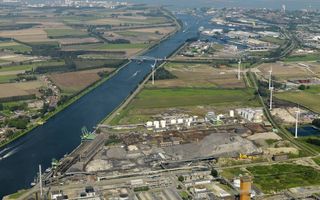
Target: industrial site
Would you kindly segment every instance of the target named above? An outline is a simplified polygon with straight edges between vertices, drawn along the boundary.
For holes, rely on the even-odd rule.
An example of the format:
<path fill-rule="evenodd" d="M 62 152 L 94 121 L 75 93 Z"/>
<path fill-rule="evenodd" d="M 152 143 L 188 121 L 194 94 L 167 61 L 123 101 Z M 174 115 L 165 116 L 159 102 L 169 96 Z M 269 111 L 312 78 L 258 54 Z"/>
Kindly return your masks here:
<path fill-rule="evenodd" d="M 171 7 L 127 2 L 91 1 L 76 1 L 30 2 L 26 1 L 0 1 L 4 15 L 0 14 L 0 90 L 0 97 L 0 132 L 0 171 L 8 174 L 0 174 L 0 195 L 5 200 L 19 199 L 24 200 L 249 200 L 320 200 L 320 75 L 319 26 L 320 12 L 315 9 L 289 10 L 285 4 L 277 5 L 277 9 L 232 7 L 220 8 L 214 6 L 177 9 Z M 13 20 L 17 29 L 10 25 L 8 18 Z M 35 20 L 36 24 L 23 24 L 29 20 Z M 13 86 L 20 91 L 20 96 L 12 90 Z M 23 60 L 11 60 L 18 57 Z"/>

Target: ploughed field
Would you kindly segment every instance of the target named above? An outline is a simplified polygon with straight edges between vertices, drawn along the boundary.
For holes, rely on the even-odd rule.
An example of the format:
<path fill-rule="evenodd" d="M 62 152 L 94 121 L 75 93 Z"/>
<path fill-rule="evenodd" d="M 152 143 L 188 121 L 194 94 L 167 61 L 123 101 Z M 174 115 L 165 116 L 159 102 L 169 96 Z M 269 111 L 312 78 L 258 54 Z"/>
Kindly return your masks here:
<path fill-rule="evenodd" d="M 53 74 L 48 77 L 53 81 L 53 82 L 63 93 L 72 94 L 80 91 L 86 88 L 96 82 L 102 78 L 102 76 L 99 76 L 99 72 L 101 73 L 108 74 L 110 73 L 115 69 L 111 68 L 103 68 L 101 69 L 87 70 L 74 72 L 70 72 L 58 74 Z"/>

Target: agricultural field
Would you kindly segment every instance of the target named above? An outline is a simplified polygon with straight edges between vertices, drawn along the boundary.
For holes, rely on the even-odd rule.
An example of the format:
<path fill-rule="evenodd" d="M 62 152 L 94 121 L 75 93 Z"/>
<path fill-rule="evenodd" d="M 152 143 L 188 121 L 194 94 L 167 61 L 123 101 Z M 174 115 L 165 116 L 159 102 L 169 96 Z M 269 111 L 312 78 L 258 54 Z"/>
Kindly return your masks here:
<path fill-rule="evenodd" d="M 55 68 L 59 68 L 59 67 L 63 68 L 65 66 L 65 62 L 64 61 L 60 61 L 50 60 L 48 61 L 36 62 L 29 64 L 20 64 L 5 66 L 0 67 L 0 83 L 5 83 L 16 82 L 16 78 L 17 79 L 19 74 L 23 74 L 27 71 L 34 71 L 38 69 L 38 67 L 44 68 L 44 69 L 53 67 Z"/>
<path fill-rule="evenodd" d="M 275 96 L 280 99 L 299 104 L 312 110 L 319 113 L 320 111 L 320 106 L 319 102 L 320 96 L 320 86 L 310 86 L 310 89 L 302 90 L 304 91 L 296 91 L 280 92 L 276 93 Z"/>
<path fill-rule="evenodd" d="M 84 89 L 102 78 L 98 74 L 99 72 L 110 73 L 115 69 L 111 68 L 104 68 L 102 69 L 98 69 L 81 71 L 73 72 L 61 73 L 53 74 L 49 75 L 49 77 L 53 82 L 53 83 L 61 89 L 63 93 L 67 94 L 71 94 L 76 93 Z"/>
<path fill-rule="evenodd" d="M 0 98 L 3 98 L 17 96 L 21 96 L 34 94 L 38 94 L 38 89 L 43 86 L 42 82 L 38 81 L 29 81 L 31 82 L 14 83 L 10 83 L 0 84 Z"/>
<path fill-rule="evenodd" d="M 9 52 L 0 52 L 0 59 L 2 62 L 0 62 L 0 66 L 1 64 L 2 63 L 6 63 L 6 64 L 22 62 L 33 60 L 38 58 L 36 57 L 26 55 L 18 54 L 17 54 Z"/>
<path fill-rule="evenodd" d="M 3 83 L 7 83 L 11 82 L 17 78 L 17 76 L 15 75 L 0 75 L 0 84 Z"/>
<path fill-rule="evenodd" d="M 33 49 L 32 48 L 23 44 L 19 44 L 19 43 L 12 41 L 8 41 L 10 42 L 0 42 L 0 50 L 8 50 L 19 53 L 24 53 L 29 52 Z"/>
<path fill-rule="evenodd" d="M 100 44 L 95 44 L 77 45 L 73 45 L 67 46 L 62 49 L 65 51 L 75 51 L 84 50 L 88 51 L 111 52 L 122 52 L 126 53 L 124 55 L 128 57 L 128 56 L 132 56 L 136 54 L 150 45 L 146 44 L 141 44 L 143 43 L 137 44 L 108 44 L 98 43 Z"/>
<path fill-rule="evenodd" d="M 48 60 L 50 61 L 36 62 L 29 64 L 14 65 L 10 66 L 4 66 L 0 68 L 0 75 L 3 74 L 5 74 L 9 72 L 16 73 L 20 73 L 26 71 L 35 70 L 39 67 L 43 67 L 58 66 L 64 66 L 65 64 L 65 62 L 64 61 Z"/>
<path fill-rule="evenodd" d="M 111 59 L 107 57 L 101 59 L 96 57 L 95 59 L 89 56 L 90 57 L 85 57 L 82 59 L 78 59 L 74 60 L 74 62 L 76 66 L 76 70 L 92 69 L 99 68 L 117 68 L 126 62 L 128 61 L 124 59 Z"/>
<path fill-rule="evenodd" d="M 132 29 L 119 31 L 105 32 L 103 37 L 111 41 L 117 40 L 121 39 L 130 41 L 130 43 L 149 43 L 160 40 L 161 39 L 168 34 L 174 31 L 176 27 L 168 26 L 168 27 L 148 28 Z"/>
<path fill-rule="evenodd" d="M 100 42 L 97 38 L 91 37 L 85 37 L 83 38 L 59 38 L 55 39 L 59 44 L 64 45 L 71 45 L 87 43 L 96 43 Z"/>
<path fill-rule="evenodd" d="M 73 45 L 65 47 L 64 51 L 65 50 L 88 50 L 105 51 L 110 51 L 114 50 L 116 51 L 120 50 L 135 49 L 141 49 L 146 47 L 149 45 L 143 44 L 107 44 L 103 44 L 99 43 L 101 44 L 96 44 L 78 45 Z"/>
<path fill-rule="evenodd" d="M 37 28 L 23 29 L 23 31 L 19 30 L 14 30 L 0 31 L 0 37 L 9 38 L 13 38 L 19 41 L 27 43 L 34 42 L 38 42 L 49 41 L 51 40 L 47 37 L 47 33 L 43 30 L 45 29 L 41 28 L 35 27 Z"/>
<path fill-rule="evenodd" d="M 86 22 L 87 24 L 96 25 L 106 25 L 106 24 L 114 26 L 119 26 L 124 25 L 128 26 L 137 25 L 142 25 L 161 24 L 170 22 L 167 18 L 163 17 L 148 17 L 140 15 L 136 15 L 134 16 L 119 16 L 115 18 L 110 17 L 110 18 L 97 19 L 88 21 Z"/>
<path fill-rule="evenodd" d="M 248 167 L 247 170 L 251 173 L 254 178 L 253 180 L 254 184 L 260 188 L 264 192 L 269 193 L 275 191 L 280 191 L 286 189 L 302 186 L 320 185 L 320 172 L 312 167 L 293 164 L 276 164 L 274 165 L 262 166 Z"/>
<path fill-rule="evenodd" d="M 213 89 L 208 88 L 204 89 L 186 88 L 168 89 L 145 89 L 133 99 L 131 103 L 122 111 L 114 119 L 111 123 L 116 124 L 141 123 L 160 113 L 172 112 L 174 110 L 181 110 L 192 115 L 199 115 L 204 116 L 206 112 L 210 109 L 220 110 L 231 109 L 231 107 L 249 107 L 251 106 L 256 107 L 260 105 L 254 95 L 254 91 L 250 89 Z"/>
<path fill-rule="evenodd" d="M 49 38 L 63 38 L 76 37 L 81 38 L 89 36 L 87 32 L 83 30 L 73 29 L 45 29 Z"/>
<path fill-rule="evenodd" d="M 195 87 L 202 88 L 209 88 L 207 87 L 216 88 L 246 88 L 245 84 L 242 80 L 238 80 L 237 75 L 237 71 L 234 69 L 226 67 L 224 68 L 215 68 L 209 64 L 202 64 L 180 63 L 169 63 L 164 66 L 166 70 L 167 70 L 172 74 L 178 78 L 166 80 L 156 80 L 154 87 L 161 88 L 184 87 L 197 88 Z M 150 83 L 146 86 L 151 87 L 153 86 Z"/>

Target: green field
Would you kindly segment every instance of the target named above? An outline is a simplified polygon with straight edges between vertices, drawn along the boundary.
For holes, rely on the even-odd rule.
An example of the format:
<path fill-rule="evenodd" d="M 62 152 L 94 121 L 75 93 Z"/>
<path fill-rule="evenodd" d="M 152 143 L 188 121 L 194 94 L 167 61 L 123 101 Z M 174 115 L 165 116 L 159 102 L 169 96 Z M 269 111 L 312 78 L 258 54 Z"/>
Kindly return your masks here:
<path fill-rule="evenodd" d="M 232 179 L 239 176 L 240 175 L 245 175 L 247 172 L 248 174 L 248 172 L 240 168 L 230 168 L 228 169 L 224 169 L 221 174 L 222 177 L 223 175 L 223 177 L 228 179 Z"/>
<path fill-rule="evenodd" d="M 29 42 L 28 45 L 33 46 L 48 45 L 52 46 L 59 47 L 59 42 L 55 41 L 44 41 L 42 42 Z"/>
<path fill-rule="evenodd" d="M 148 44 L 144 44 L 140 43 L 141 44 L 92 44 L 80 45 L 76 45 L 68 46 L 68 49 L 83 50 L 118 50 L 135 49 L 143 49 L 148 47 L 149 46 Z"/>
<path fill-rule="evenodd" d="M 142 49 L 148 47 L 148 44 L 107 44 L 105 45 L 101 45 L 103 46 L 96 48 L 99 49 L 105 49 L 109 50 L 108 49 L 112 50 L 125 49 Z"/>
<path fill-rule="evenodd" d="M 262 37 L 260 40 L 267 42 L 273 43 L 278 45 L 282 45 L 285 44 L 286 40 L 284 40 L 282 39 L 269 36 L 264 36 L 266 37 Z"/>
<path fill-rule="evenodd" d="M 116 32 L 116 33 L 122 36 L 135 37 L 141 34 L 143 34 L 143 33 L 135 31 L 120 31 Z"/>
<path fill-rule="evenodd" d="M 247 170 L 254 176 L 253 183 L 265 192 L 279 191 L 290 188 L 302 186 L 320 185 L 320 172 L 312 167 L 292 164 L 277 164 L 273 165 L 263 166 L 248 167 Z"/>
<path fill-rule="evenodd" d="M 2 83 L 6 83 L 10 82 L 18 77 L 15 75 L 0 75 L 0 85 Z"/>
<path fill-rule="evenodd" d="M 306 61 L 315 61 L 320 60 L 320 55 L 318 54 L 309 54 L 307 55 L 293 55 L 288 57 L 283 60 L 286 62 L 291 62 Z"/>
<path fill-rule="evenodd" d="M 133 99 L 131 103 L 114 118 L 111 122 L 111 124 L 122 124 L 141 123 L 151 119 L 149 118 L 155 114 L 170 108 L 182 108 L 192 110 L 198 106 L 212 106 L 225 109 L 226 106 L 241 107 L 257 107 L 259 104 L 254 95 L 254 91 L 249 89 L 198 89 L 190 88 L 168 89 L 149 89 L 145 89 Z"/>
<path fill-rule="evenodd" d="M 313 158 L 313 160 L 316 164 L 320 165 L 320 157 L 315 157 L 317 158 Z"/>
<path fill-rule="evenodd" d="M 17 199 L 27 192 L 27 190 L 21 190 L 8 196 L 9 199 Z"/>
<path fill-rule="evenodd" d="M 199 89 L 183 88 L 181 89 L 145 89 L 134 99 L 133 106 L 140 108 L 161 108 L 174 107 L 185 106 L 208 105 L 227 105 L 231 103 L 250 106 L 252 104 L 257 104 L 257 103 L 254 97 L 254 91 L 247 89 L 232 90 L 214 89 Z"/>
<path fill-rule="evenodd" d="M 320 112 L 320 105 L 319 101 L 320 97 L 320 87 L 318 86 L 311 86 L 311 88 L 303 91 L 291 92 L 287 92 L 277 93 L 275 96 L 280 99 L 299 104 L 308 108 L 316 112 Z"/>
<path fill-rule="evenodd" d="M 14 42 L 0 42 L 0 50 L 8 50 L 13 51 L 19 53 L 29 52 L 33 49 L 31 47 L 21 44 Z"/>
<path fill-rule="evenodd" d="M 46 61 L 44 62 L 38 62 L 30 64 L 16 65 L 12 66 L 8 66 L 2 67 L 0 68 L 0 72 L 11 71 L 19 71 L 23 70 L 27 71 L 30 70 L 38 68 L 36 67 L 45 66 L 61 66 L 65 65 L 65 62 L 63 61 Z"/>
<path fill-rule="evenodd" d="M 88 35 L 87 33 L 81 30 L 73 29 L 48 29 L 44 30 L 47 32 L 49 38 L 55 38 L 72 37 L 87 37 Z"/>

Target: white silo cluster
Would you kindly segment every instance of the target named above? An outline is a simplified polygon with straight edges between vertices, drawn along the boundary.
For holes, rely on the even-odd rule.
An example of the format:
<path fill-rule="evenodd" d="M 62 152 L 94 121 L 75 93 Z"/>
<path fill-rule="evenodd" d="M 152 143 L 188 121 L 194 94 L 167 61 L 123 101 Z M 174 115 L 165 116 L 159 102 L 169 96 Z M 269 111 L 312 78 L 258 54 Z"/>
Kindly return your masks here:
<path fill-rule="evenodd" d="M 229 116 L 233 118 L 235 116 L 234 111 L 235 110 L 230 110 L 229 112 Z"/>
<path fill-rule="evenodd" d="M 263 114 L 263 110 L 260 108 L 254 108 L 256 109 L 250 108 L 241 108 L 236 110 L 238 114 L 239 115 L 245 119 L 249 121 L 257 123 L 261 123 L 262 121 Z"/>
<path fill-rule="evenodd" d="M 192 123 L 196 122 L 197 115 L 193 117 L 177 118 L 170 117 L 172 118 L 170 118 L 157 121 L 147 121 L 145 125 L 148 130 L 161 131 L 163 131 L 173 129 L 179 129 L 182 127 L 191 127 L 192 125 Z"/>

